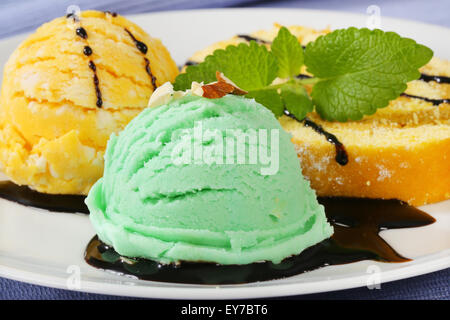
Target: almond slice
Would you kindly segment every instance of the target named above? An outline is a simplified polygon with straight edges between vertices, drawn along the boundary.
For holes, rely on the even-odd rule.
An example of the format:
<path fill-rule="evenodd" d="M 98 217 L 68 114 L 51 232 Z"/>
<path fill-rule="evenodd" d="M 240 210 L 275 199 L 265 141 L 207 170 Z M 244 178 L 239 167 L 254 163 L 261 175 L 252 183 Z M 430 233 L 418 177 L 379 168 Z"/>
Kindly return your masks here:
<path fill-rule="evenodd" d="M 243 95 L 247 94 L 248 92 L 241 89 L 230 80 L 223 75 L 224 74 L 216 70 L 216 77 L 218 81 L 216 82 L 205 85 L 202 86 L 203 92 L 203 97 L 213 99 L 220 98 L 228 94 Z"/>

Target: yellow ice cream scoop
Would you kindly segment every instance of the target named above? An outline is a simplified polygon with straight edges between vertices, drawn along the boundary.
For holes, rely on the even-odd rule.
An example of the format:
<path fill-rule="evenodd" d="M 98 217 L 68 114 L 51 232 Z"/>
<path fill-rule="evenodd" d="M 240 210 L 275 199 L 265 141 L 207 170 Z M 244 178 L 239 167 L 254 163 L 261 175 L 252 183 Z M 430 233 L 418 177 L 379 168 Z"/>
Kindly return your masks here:
<path fill-rule="evenodd" d="M 40 192 L 56 194 L 87 194 L 93 183 L 103 174 L 103 156 L 107 141 L 111 133 L 119 131 L 147 105 L 150 95 L 160 85 L 175 78 L 178 73 L 177 66 L 160 40 L 151 37 L 135 24 L 115 13 L 86 11 L 79 14 L 58 18 L 41 26 L 14 51 L 5 66 L 0 101 L 0 168 L 15 183 L 28 186 Z"/>

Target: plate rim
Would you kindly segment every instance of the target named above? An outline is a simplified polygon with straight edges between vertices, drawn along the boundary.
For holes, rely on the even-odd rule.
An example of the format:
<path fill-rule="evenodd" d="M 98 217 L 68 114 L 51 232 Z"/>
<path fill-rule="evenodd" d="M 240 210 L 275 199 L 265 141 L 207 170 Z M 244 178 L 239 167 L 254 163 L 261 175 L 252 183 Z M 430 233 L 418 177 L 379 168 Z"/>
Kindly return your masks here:
<path fill-rule="evenodd" d="M 174 287 L 167 283 L 162 283 L 168 286 L 152 286 L 153 281 L 141 280 L 148 285 L 136 286 L 128 286 L 121 284 L 98 282 L 90 280 L 81 280 L 81 287 L 76 289 L 69 289 L 66 284 L 67 279 L 30 272 L 11 267 L 0 265 L 0 277 L 4 277 L 12 280 L 25 282 L 31 284 L 72 291 L 118 296 L 170 299 L 203 299 L 212 300 L 258 298 L 269 298 L 329 292 L 357 288 L 366 286 L 369 274 L 349 277 L 308 282 L 282 283 L 274 283 L 269 285 L 248 287 L 236 285 L 212 286 L 214 285 L 200 286 Z M 403 263 L 403 267 L 382 272 L 380 285 L 390 282 L 418 276 L 450 268 L 450 248 L 434 254 L 427 255 L 410 262 Z M 438 259 L 431 259 L 436 255 Z M 418 264 L 419 259 L 424 261 Z M 333 268 L 333 265 L 325 268 Z"/>

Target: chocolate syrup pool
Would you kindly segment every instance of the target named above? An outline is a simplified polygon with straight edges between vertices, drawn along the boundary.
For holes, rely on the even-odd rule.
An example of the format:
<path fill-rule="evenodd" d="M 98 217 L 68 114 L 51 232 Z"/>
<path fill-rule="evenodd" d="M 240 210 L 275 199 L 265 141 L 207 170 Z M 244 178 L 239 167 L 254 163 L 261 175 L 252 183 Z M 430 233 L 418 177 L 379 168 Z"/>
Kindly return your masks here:
<path fill-rule="evenodd" d="M 26 186 L 20 186 L 8 181 L 0 181 L 0 198 L 2 198 L 19 203 L 23 205 L 59 212 L 78 213 L 83 213 L 88 214 L 89 212 L 87 206 L 84 202 L 86 196 L 78 195 L 57 195 L 41 193 L 33 190 Z"/>
<path fill-rule="evenodd" d="M 172 264 L 166 265 L 148 259 L 122 257 L 110 246 L 103 243 L 95 236 L 89 243 L 85 253 L 85 261 L 94 267 L 122 274 L 132 275 L 140 279 L 165 282 L 201 284 L 234 284 L 277 279 L 292 276 L 326 266 L 349 263 L 365 260 L 372 260 L 386 262 L 405 262 L 411 260 L 400 255 L 379 236 L 380 231 L 388 229 L 420 227 L 432 224 L 436 220 L 422 211 L 398 200 L 382 200 L 378 199 L 326 197 L 318 200 L 324 206 L 327 218 L 334 228 L 334 235 L 329 239 L 323 241 L 305 250 L 298 255 L 287 258 L 278 264 L 267 262 L 254 263 L 246 265 L 222 265 L 200 262 L 182 262 L 176 265 Z M 25 186 L 20 186 L 8 181 L 1 181 L 0 186 L 0 197 L 12 201 L 28 206 L 46 209 L 51 211 L 89 213 L 84 201 L 85 197 L 77 195 L 53 195 L 36 192 Z"/>
<path fill-rule="evenodd" d="M 139 258 L 130 258 L 121 256 L 110 246 L 102 242 L 96 236 L 89 242 L 85 254 L 85 259 L 87 263 L 94 267 L 120 274 L 132 275 L 139 279 L 164 282 L 217 285 L 222 284 L 236 284 L 277 279 L 296 275 L 325 266 L 350 263 L 365 260 L 372 260 L 386 262 L 405 262 L 411 260 L 400 255 L 379 236 L 379 232 L 387 229 L 406 228 L 424 226 L 432 223 L 436 220 L 424 212 L 398 200 L 388 200 L 353 198 L 319 198 L 319 202 L 324 205 L 327 218 L 333 226 L 335 232 L 332 237 L 308 248 L 298 255 L 286 258 L 281 263 L 263 262 L 241 265 L 221 265 L 213 263 L 183 261 L 178 264 L 161 264 L 155 261 Z"/>

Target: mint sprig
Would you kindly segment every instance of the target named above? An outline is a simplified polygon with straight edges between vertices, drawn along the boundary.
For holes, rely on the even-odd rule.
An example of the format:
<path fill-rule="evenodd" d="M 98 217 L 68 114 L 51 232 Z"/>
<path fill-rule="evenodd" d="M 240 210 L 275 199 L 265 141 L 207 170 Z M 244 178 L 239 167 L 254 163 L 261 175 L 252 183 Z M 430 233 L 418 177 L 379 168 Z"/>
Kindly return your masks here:
<path fill-rule="evenodd" d="M 276 117 L 281 117 L 285 108 L 283 102 L 279 93 L 277 89 L 271 88 L 263 88 L 259 90 L 248 91 L 247 98 L 254 98 L 256 101 L 270 109 Z"/>
<path fill-rule="evenodd" d="M 300 120 L 305 118 L 307 113 L 313 111 L 314 106 L 307 92 L 303 86 L 288 83 L 280 88 L 280 93 L 286 110 Z"/>
<path fill-rule="evenodd" d="M 252 41 L 248 44 L 241 44 L 217 50 L 198 65 L 188 67 L 185 73 L 179 75 L 173 84 L 176 90 L 187 90 L 193 81 L 214 82 L 216 71 L 220 71 L 241 88 L 248 91 L 248 97 L 254 99 L 268 108 L 277 116 L 281 116 L 286 110 L 300 120 L 315 108 L 323 119 L 343 121 L 360 119 L 365 115 L 373 114 L 377 109 L 385 107 L 405 90 L 407 82 L 419 78 L 420 74 L 418 69 L 431 59 L 433 52 L 428 48 L 417 43 L 413 40 L 400 37 L 397 33 L 375 30 L 350 28 L 338 30 L 320 37 L 316 41 L 309 43 L 305 50 L 287 28 L 282 27 L 272 43 L 270 52 L 265 46 Z M 304 63 L 314 77 L 306 79 L 297 79 L 296 77 Z M 307 83 L 312 85 L 311 98 L 304 87 Z M 276 84 L 272 84 L 276 77 L 282 78 Z"/>
<path fill-rule="evenodd" d="M 400 37 L 397 33 L 375 30 L 350 28 L 335 31 L 307 45 L 305 52 L 305 62 L 308 71 L 320 79 L 313 87 L 312 96 L 317 111 L 324 119 L 343 121 L 360 119 L 365 115 L 373 114 L 379 108 L 387 106 L 390 100 L 396 99 L 406 88 L 406 83 L 420 77 L 418 69 L 431 59 L 433 52 L 428 48 L 415 42 L 414 40 Z"/>
<path fill-rule="evenodd" d="M 299 42 L 297 38 L 291 34 L 287 28 L 283 27 L 279 31 L 277 36 L 272 43 L 271 47 L 271 51 L 276 58 L 278 65 L 278 77 L 283 78 L 287 78 L 295 76 L 299 74 L 304 61 L 303 53 L 303 49 Z"/>
<path fill-rule="evenodd" d="M 247 91 L 255 90 L 267 87 L 276 78 L 278 70 L 278 64 L 274 55 L 264 46 L 257 44 L 254 40 L 248 44 L 242 43 L 237 46 L 229 46 L 225 49 L 216 50 L 213 54 L 206 57 L 204 62 L 194 66 L 190 66 L 186 69 L 186 73 L 180 74 L 176 79 L 174 85 L 174 90 L 185 90 L 191 87 L 193 81 L 208 83 L 216 80 L 216 71 L 220 71 L 228 78 L 241 88 Z"/>

